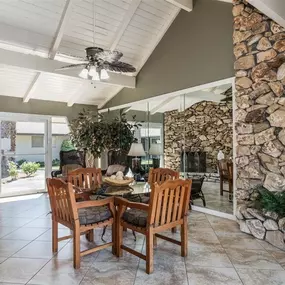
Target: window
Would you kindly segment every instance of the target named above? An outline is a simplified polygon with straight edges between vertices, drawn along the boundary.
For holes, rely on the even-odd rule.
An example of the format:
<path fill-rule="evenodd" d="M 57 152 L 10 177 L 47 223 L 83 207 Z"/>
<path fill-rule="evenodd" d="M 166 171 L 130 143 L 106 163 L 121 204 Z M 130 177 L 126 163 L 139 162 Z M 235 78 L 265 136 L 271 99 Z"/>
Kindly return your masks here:
<path fill-rule="evenodd" d="M 43 148 L 44 146 L 44 136 L 32 136 L 32 148 Z"/>

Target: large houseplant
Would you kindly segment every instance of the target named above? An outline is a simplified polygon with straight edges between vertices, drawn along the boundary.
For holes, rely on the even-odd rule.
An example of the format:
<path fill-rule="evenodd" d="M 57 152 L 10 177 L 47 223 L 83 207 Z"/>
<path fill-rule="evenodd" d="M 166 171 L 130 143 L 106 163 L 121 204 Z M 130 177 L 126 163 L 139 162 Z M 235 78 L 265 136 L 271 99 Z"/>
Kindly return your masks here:
<path fill-rule="evenodd" d="M 72 120 L 70 124 L 70 131 L 71 140 L 78 149 L 91 153 L 94 158 L 98 158 L 106 150 L 121 150 L 128 151 L 132 143 L 136 141 L 134 131 L 142 125 L 136 122 L 135 121 L 135 115 L 132 118 L 133 123 L 128 122 L 125 111 L 121 109 L 118 116 L 112 119 L 107 119 L 111 116 L 105 116 L 87 110 L 83 110 L 76 119 Z"/>

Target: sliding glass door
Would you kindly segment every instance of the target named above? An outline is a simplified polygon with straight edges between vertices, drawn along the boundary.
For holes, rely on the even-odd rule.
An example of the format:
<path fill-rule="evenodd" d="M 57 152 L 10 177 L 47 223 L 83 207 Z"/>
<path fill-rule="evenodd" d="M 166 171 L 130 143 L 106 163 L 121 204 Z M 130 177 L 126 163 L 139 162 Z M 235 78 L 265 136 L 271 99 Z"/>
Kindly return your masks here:
<path fill-rule="evenodd" d="M 46 191 L 45 179 L 49 174 L 51 170 L 51 121 L 50 117 L 42 116 L 37 116 L 22 114 L 14 114 L 0 113 L 0 159 L 1 163 L 0 168 L 0 197 L 4 197 L 28 194 L 42 192 Z"/>

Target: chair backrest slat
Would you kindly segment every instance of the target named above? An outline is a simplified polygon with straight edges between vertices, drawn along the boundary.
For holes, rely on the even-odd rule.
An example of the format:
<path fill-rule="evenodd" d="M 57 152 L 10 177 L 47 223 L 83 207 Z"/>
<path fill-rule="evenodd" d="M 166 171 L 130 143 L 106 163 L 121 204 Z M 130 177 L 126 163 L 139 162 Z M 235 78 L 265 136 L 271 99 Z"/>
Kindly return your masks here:
<path fill-rule="evenodd" d="M 92 190 L 96 190 L 102 183 L 102 173 L 100 168 L 80 168 L 68 173 L 68 182 L 69 182 L 73 185 L 78 187 Z"/>
<path fill-rule="evenodd" d="M 148 183 L 150 185 L 150 189 L 153 190 L 154 188 L 155 183 L 159 184 L 159 185 L 168 180 L 174 180 L 179 178 L 179 172 L 166 168 L 151 168 L 149 172 Z"/>
<path fill-rule="evenodd" d="M 151 192 L 149 207 L 150 207 L 149 218 L 148 222 L 150 225 L 154 225 L 154 227 L 162 226 L 169 223 L 179 221 L 187 214 L 189 201 L 191 192 L 191 188 L 192 180 L 185 180 L 177 179 L 175 180 L 168 180 L 161 185 L 155 184 L 155 188 Z"/>
<path fill-rule="evenodd" d="M 78 215 L 77 211 L 74 206 L 76 202 L 74 193 L 72 185 L 70 183 L 66 183 L 60 179 L 52 178 L 54 179 L 48 178 L 47 181 L 48 190 L 53 218 L 57 220 L 61 220 L 71 224 L 74 220 L 78 219 Z"/>

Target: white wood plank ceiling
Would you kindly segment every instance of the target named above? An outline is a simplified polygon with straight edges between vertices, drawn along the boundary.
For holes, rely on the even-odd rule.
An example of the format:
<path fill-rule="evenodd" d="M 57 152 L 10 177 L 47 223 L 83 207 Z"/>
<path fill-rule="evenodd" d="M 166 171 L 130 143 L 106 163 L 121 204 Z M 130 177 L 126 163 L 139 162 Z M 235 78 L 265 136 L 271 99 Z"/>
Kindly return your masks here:
<path fill-rule="evenodd" d="M 140 70 L 177 15 L 180 9 L 176 6 L 164 0 L 0 0 L 0 52 L 4 50 L 12 51 L 11 56 L 18 56 L 18 53 L 34 55 L 38 56 L 39 62 L 38 66 L 46 64 L 43 58 L 64 62 L 74 62 L 78 61 L 77 57 L 85 57 L 85 48 L 93 45 L 106 49 L 122 51 L 124 55 L 122 60 L 133 65 Z M 35 99 L 65 102 L 71 107 L 74 103 L 82 103 L 102 106 L 125 86 L 126 74 L 116 78 L 116 82 L 95 83 L 83 79 L 51 72 L 45 68 L 33 70 L 30 65 L 21 64 L 14 60 L 10 62 L 0 58 L 0 95 L 22 97 L 24 102 Z"/>

